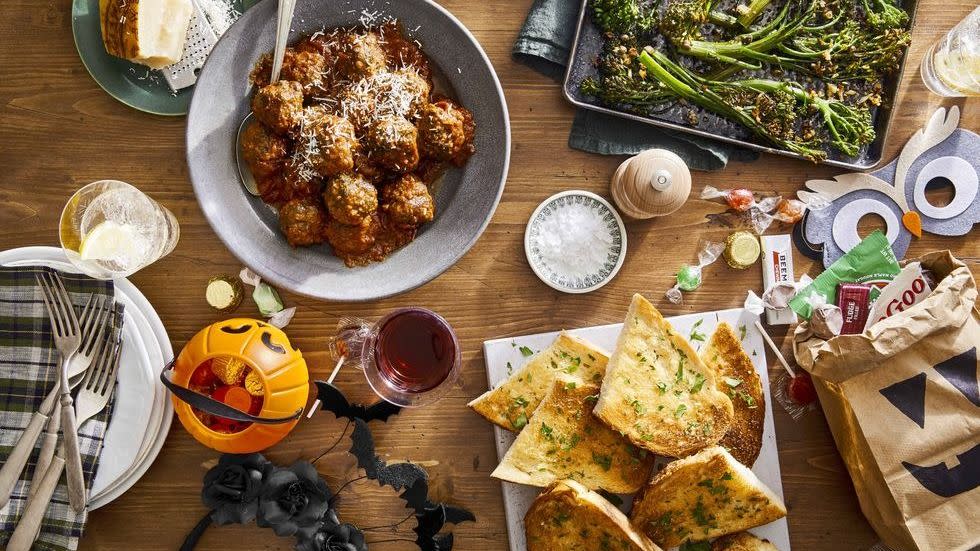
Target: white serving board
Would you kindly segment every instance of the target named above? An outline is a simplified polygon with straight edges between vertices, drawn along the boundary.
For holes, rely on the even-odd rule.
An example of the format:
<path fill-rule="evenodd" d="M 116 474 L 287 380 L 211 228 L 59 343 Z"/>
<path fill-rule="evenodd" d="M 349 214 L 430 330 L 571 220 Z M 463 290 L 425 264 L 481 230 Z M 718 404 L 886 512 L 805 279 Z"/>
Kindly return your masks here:
<path fill-rule="evenodd" d="M 760 377 L 766 401 L 765 422 L 761 452 L 752 470 L 758 478 L 783 499 L 783 493 L 772 408 L 765 345 L 762 337 L 754 323 L 759 317 L 740 308 L 713 312 L 686 315 L 666 318 L 677 332 L 687 337 L 698 320 L 704 320 L 697 330 L 709 339 L 719 321 L 725 320 L 738 331 L 740 327 L 745 326 L 743 347 L 749 355 Z M 519 349 L 524 345 L 536 353 L 550 345 L 559 332 L 554 332 L 484 341 L 484 351 L 489 387 L 496 387 L 508 377 L 510 371 L 519 369 L 527 360 Z M 511 551 L 527 551 L 523 518 L 541 489 L 502 481 L 504 504 Z M 614 349 L 622 324 L 609 325 L 568 330 L 572 334 L 583 338 L 609 352 Z M 755 535 L 769 540 L 781 551 L 790 551 L 790 546 L 787 520 L 783 519 L 751 530 Z M 494 425 L 498 459 L 502 458 L 517 435 Z M 666 464 L 665 458 L 658 458 L 656 470 Z M 708 343 L 692 341 L 694 348 L 699 349 Z"/>

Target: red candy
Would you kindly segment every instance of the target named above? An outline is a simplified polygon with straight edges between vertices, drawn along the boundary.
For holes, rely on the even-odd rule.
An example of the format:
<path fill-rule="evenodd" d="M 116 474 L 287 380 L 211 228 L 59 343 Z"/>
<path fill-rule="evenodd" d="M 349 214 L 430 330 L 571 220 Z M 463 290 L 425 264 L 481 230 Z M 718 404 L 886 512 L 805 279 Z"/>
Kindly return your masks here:
<path fill-rule="evenodd" d="M 815 402 L 817 398 L 816 392 L 811 378 L 809 374 L 805 372 L 799 372 L 796 376 L 790 380 L 788 387 L 788 392 L 791 399 L 795 402 L 801 405 L 808 405 Z"/>
<path fill-rule="evenodd" d="M 191 384 L 202 387 L 210 387 L 216 379 L 216 377 L 211 368 L 211 362 L 205 362 L 196 368 L 190 380 Z"/>
<path fill-rule="evenodd" d="M 728 205 L 733 209 L 740 212 L 748 211 L 755 203 L 754 195 L 750 190 L 742 188 L 728 191 L 725 198 Z"/>

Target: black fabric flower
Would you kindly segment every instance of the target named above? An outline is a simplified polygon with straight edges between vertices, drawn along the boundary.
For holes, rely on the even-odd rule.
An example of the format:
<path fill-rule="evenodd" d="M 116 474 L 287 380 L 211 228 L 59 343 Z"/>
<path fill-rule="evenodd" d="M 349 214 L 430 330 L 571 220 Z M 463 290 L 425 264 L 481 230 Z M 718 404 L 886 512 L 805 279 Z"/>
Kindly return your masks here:
<path fill-rule="evenodd" d="M 260 454 L 238 455 L 226 454 L 221 456 L 217 465 L 206 473 L 203 480 L 202 499 L 205 505 L 213 510 L 211 517 L 216 524 L 245 523 L 255 518 L 257 512 L 259 494 L 263 487 L 264 481 L 273 468 L 272 464 Z"/>
<path fill-rule="evenodd" d="M 287 468 L 275 468 L 267 478 L 259 496 L 257 523 L 260 527 L 272 527 L 278 536 L 291 536 L 303 529 L 309 533 L 313 532 L 317 524 L 328 510 L 332 492 L 311 463 L 303 461 L 295 463 Z"/>
<path fill-rule="evenodd" d="M 316 532 L 309 537 L 301 539 L 296 546 L 296 551 L 367 551 L 368 547 L 363 533 L 356 527 L 350 524 L 340 524 L 335 514 L 331 510 Z"/>

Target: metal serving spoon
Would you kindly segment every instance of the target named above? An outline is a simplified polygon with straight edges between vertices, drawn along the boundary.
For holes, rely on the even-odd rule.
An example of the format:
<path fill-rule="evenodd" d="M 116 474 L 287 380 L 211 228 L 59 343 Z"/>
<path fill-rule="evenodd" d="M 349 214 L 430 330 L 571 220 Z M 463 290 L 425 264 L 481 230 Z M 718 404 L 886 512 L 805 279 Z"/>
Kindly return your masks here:
<path fill-rule="evenodd" d="M 277 14 L 276 40 L 271 71 L 270 83 L 276 83 L 279 79 L 289 35 L 290 28 L 293 17 L 296 0 L 279 0 Z M 259 195 L 256 181 L 243 157 L 242 134 L 253 116 L 251 110 L 243 119 L 239 127 L 236 139 L 236 160 L 241 181 L 244 187 L 253 195 Z"/>

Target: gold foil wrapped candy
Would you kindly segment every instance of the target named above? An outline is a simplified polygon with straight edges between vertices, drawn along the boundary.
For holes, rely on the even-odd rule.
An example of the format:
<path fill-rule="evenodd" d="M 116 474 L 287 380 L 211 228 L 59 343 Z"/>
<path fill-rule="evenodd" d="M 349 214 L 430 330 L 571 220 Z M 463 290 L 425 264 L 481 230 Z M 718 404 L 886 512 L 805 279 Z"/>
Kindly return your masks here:
<path fill-rule="evenodd" d="M 252 370 L 245 376 L 244 386 L 250 395 L 255 396 L 264 396 L 264 385 L 262 380 L 256 372 Z"/>
<path fill-rule="evenodd" d="M 212 359 L 212 371 L 225 385 L 236 385 L 241 381 L 245 371 L 249 367 L 241 360 L 226 356 Z"/>

